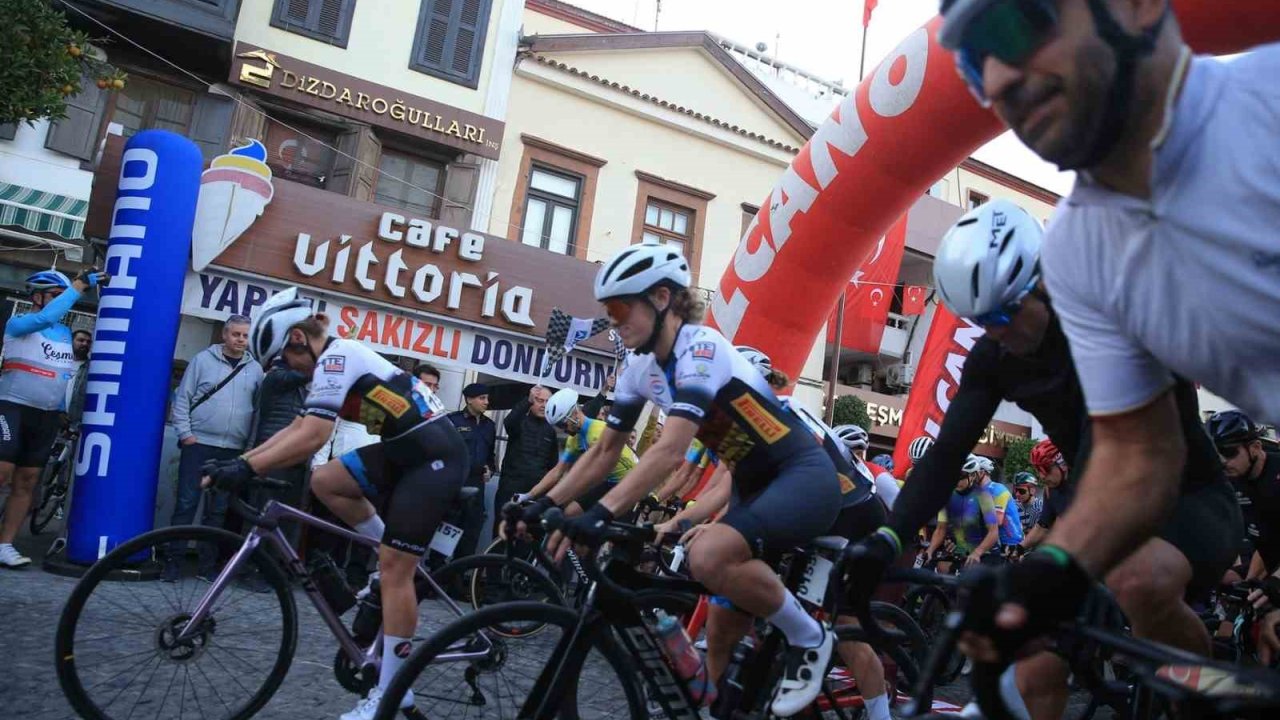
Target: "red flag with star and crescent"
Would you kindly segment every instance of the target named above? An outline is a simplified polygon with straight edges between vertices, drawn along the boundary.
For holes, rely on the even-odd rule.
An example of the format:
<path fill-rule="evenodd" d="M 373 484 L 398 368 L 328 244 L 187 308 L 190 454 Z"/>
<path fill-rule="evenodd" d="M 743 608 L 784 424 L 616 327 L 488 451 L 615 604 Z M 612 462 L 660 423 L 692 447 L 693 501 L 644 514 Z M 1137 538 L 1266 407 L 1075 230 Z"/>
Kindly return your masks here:
<path fill-rule="evenodd" d="M 908 217 L 904 215 L 890 228 L 855 274 L 846 290 L 844 330 L 841 346 L 846 349 L 878 354 L 904 251 Z M 834 310 L 828 325 L 827 342 L 834 343 L 835 323 Z"/>
<path fill-rule="evenodd" d="M 901 314 L 906 316 L 919 315 L 923 314 L 928 293 L 928 288 L 924 286 L 906 286 L 904 290 L 902 308 Z"/>

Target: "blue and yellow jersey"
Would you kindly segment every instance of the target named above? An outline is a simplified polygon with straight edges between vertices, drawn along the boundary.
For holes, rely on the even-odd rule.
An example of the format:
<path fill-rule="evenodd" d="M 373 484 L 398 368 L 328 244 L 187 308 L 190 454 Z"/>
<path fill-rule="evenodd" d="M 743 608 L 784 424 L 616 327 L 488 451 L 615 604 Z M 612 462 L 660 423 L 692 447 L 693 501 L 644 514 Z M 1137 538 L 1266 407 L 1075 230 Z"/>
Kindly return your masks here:
<path fill-rule="evenodd" d="M 579 431 L 568 438 L 563 452 L 560 459 L 565 465 L 572 465 L 591 447 L 598 442 L 607 426 L 604 421 L 589 419 L 584 419 Z M 621 480 L 637 463 L 638 459 L 634 451 L 628 446 L 624 446 L 623 451 L 613 471 L 605 478 L 608 483 L 615 483 Z"/>
<path fill-rule="evenodd" d="M 992 481 L 987 483 L 987 488 L 992 498 L 996 512 L 1002 515 L 999 537 L 1000 545 L 1007 545 L 1020 544 L 1023 538 L 1020 516 L 1018 506 L 1011 493 L 1004 485 Z"/>
<path fill-rule="evenodd" d="M 981 487 L 964 494 L 953 492 L 946 507 L 938 513 L 938 522 L 947 524 L 958 551 L 966 554 L 971 552 L 985 539 L 988 527 L 996 525 L 996 512 L 993 498 L 986 487 Z"/>

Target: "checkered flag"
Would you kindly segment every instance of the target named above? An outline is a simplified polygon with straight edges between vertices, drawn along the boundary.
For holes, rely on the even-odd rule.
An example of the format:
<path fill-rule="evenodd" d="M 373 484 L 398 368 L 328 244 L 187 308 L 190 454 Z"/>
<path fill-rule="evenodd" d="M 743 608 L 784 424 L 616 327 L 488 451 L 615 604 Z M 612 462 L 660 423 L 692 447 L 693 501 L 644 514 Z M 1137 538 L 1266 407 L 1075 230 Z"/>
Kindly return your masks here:
<path fill-rule="evenodd" d="M 545 377 L 549 376 L 554 366 L 570 351 L 578 344 L 606 329 L 610 325 L 606 318 L 588 319 L 574 317 L 557 308 L 553 308 L 545 337 L 546 343 L 546 359 L 540 376 Z"/>

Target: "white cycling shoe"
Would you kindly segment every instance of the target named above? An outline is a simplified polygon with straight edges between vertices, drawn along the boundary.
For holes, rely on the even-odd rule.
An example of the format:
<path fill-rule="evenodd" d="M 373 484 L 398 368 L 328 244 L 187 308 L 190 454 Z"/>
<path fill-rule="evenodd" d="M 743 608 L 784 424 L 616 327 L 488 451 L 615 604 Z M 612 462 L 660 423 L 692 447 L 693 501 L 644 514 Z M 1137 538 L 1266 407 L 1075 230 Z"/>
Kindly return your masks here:
<path fill-rule="evenodd" d="M 810 705 L 818 697 L 832 655 L 834 640 L 834 633 L 822 623 L 823 639 L 818 646 L 811 648 L 792 647 L 787 650 L 783 677 L 780 681 L 771 706 L 772 712 L 779 717 L 789 717 L 798 713 Z"/>
<path fill-rule="evenodd" d="M 12 569 L 24 567 L 32 563 L 31 559 L 23 555 L 11 544 L 0 544 L 0 566 Z"/>
<path fill-rule="evenodd" d="M 340 716 L 339 720 L 372 720 L 375 716 L 383 694 L 380 688 L 372 688 L 366 697 L 358 702 L 353 710 Z M 411 690 L 402 700 L 400 709 L 406 709 L 414 706 L 414 696 Z"/>

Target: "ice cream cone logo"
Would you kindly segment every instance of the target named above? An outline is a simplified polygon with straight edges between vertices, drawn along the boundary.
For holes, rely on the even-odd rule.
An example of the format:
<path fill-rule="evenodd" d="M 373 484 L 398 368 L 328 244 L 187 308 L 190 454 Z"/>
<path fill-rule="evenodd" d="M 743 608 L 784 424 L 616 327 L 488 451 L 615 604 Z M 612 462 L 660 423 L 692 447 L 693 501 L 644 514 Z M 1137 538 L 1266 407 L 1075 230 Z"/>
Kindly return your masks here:
<path fill-rule="evenodd" d="M 257 220 L 273 197 L 272 171 L 266 163 L 267 151 L 259 140 L 249 140 L 245 144 L 215 158 L 202 176 L 192 239 L 192 264 L 195 271 L 202 271 Z"/>

